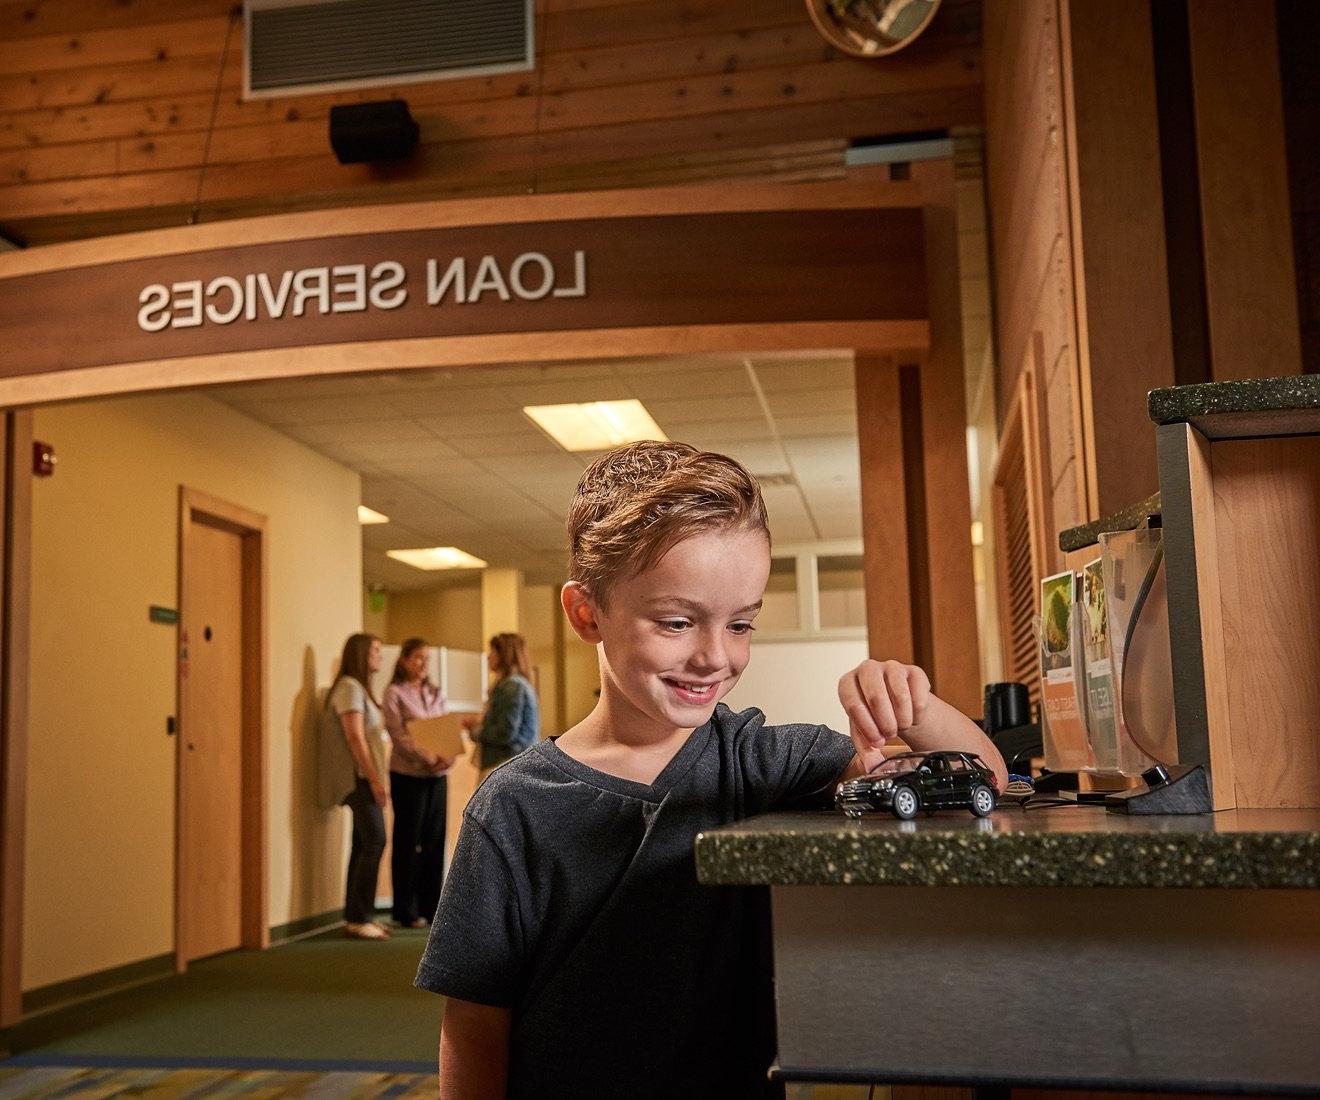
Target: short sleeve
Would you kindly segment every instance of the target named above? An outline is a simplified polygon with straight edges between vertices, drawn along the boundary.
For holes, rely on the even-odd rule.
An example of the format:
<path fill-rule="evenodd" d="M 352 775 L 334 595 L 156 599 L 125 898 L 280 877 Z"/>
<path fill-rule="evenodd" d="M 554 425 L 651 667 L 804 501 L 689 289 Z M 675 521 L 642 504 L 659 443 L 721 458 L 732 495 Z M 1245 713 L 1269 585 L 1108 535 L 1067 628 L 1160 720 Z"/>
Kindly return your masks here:
<path fill-rule="evenodd" d="M 757 801 L 756 812 L 789 809 L 827 808 L 835 785 L 855 754 L 850 738 L 824 726 L 793 725 L 767 726 L 758 710 L 737 717 L 751 717 L 738 732 L 737 741 L 739 758 L 748 792 Z"/>
<path fill-rule="evenodd" d="M 335 683 L 328 701 L 336 714 L 341 715 L 351 712 L 360 712 L 365 714 L 367 701 L 365 692 L 360 684 L 349 676 L 339 677 Z"/>
<path fill-rule="evenodd" d="M 414 985 L 420 988 L 464 1000 L 497 1007 L 512 1007 L 519 993 L 525 971 L 524 933 L 518 895 L 507 858 L 475 818 L 466 814 Z"/>

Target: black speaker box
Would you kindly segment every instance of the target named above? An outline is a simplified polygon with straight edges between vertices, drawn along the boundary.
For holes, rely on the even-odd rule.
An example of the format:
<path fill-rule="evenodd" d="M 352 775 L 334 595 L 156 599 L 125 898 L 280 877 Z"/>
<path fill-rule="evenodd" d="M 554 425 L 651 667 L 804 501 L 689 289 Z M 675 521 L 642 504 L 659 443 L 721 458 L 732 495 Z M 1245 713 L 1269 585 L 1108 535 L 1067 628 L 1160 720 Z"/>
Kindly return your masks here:
<path fill-rule="evenodd" d="M 401 160 L 411 154 L 418 140 L 419 128 L 405 100 L 384 101 L 336 106 L 330 109 L 330 142 L 337 159 L 344 164 Z"/>

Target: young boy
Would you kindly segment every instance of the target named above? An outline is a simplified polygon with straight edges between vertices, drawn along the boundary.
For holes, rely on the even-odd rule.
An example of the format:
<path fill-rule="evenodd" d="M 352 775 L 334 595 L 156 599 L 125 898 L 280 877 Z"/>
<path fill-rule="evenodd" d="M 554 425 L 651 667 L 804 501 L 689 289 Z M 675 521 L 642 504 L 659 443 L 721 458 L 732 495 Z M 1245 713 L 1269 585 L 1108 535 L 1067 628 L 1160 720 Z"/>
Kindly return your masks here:
<path fill-rule="evenodd" d="M 767 726 L 757 709 L 736 713 L 718 704 L 748 665 L 750 638 L 771 567 L 766 511 L 755 479 L 734 460 L 680 444 L 647 442 L 608 453 L 584 472 L 569 514 L 570 579 L 562 591 L 562 607 L 577 636 L 598 648 L 600 700 L 586 720 L 497 768 L 470 800 L 416 984 L 447 996 L 438 1059 L 441 1097 L 746 1097 L 762 1093 L 773 1052 L 767 962 L 758 951 L 764 900 L 757 891 L 699 886 L 694 875 L 693 842 L 697 832 L 770 810 L 829 806 L 835 784 L 880 762 L 887 741 L 899 735 L 914 749 L 960 749 L 980 754 L 1007 781 L 997 751 L 972 722 L 931 694 L 925 673 L 897 662 L 866 662 L 843 677 L 838 692 L 850 719 L 851 739 L 820 726 Z"/>

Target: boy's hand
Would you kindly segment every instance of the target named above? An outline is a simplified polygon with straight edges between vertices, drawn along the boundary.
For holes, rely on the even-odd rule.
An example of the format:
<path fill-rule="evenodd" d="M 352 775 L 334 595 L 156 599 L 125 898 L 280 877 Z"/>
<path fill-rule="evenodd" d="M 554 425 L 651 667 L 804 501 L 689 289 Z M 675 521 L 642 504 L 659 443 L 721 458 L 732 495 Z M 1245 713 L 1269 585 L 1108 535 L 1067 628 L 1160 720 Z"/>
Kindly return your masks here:
<path fill-rule="evenodd" d="M 850 735 L 858 754 L 870 762 L 877 760 L 884 745 L 923 721 L 931 696 L 930 681 L 922 669 L 895 661 L 878 662 L 868 659 L 842 677 L 838 686 L 839 699 L 849 719 Z"/>

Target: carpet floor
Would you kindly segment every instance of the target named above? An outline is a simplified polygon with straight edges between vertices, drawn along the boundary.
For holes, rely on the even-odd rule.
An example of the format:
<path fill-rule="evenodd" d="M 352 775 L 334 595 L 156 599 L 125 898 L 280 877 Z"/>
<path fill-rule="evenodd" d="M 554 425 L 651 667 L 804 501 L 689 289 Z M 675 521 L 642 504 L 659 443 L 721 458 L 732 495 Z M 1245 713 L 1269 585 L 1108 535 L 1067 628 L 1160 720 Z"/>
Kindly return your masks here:
<path fill-rule="evenodd" d="M 425 931 L 397 930 L 390 941 L 378 942 L 351 941 L 335 931 L 263 951 L 237 951 L 194 963 L 185 974 L 167 977 L 35 1017 L 4 1034 L 4 1048 L 25 1060 L 53 1056 L 136 1060 L 139 1065 L 172 1064 L 174 1068 L 193 1068 L 201 1063 L 259 1070 L 279 1068 L 433 1073 L 443 999 L 411 985 L 425 941 Z"/>

